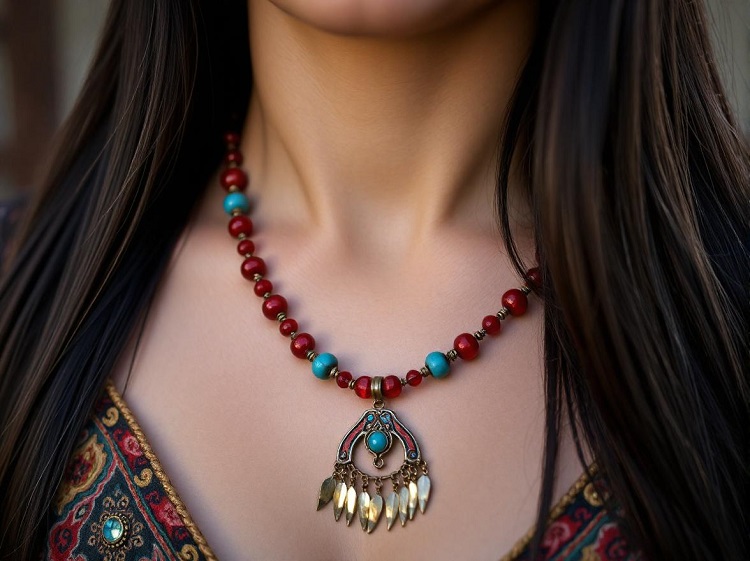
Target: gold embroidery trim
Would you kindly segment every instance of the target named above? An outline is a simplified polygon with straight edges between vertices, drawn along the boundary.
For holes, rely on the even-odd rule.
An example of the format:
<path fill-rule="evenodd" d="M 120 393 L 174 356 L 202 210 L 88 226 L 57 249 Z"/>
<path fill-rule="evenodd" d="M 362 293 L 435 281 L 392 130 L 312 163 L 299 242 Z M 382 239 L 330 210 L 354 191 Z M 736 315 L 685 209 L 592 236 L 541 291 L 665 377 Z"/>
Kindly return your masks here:
<path fill-rule="evenodd" d="M 551 509 L 548 516 L 547 524 L 551 523 L 560 516 L 563 512 L 574 500 L 577 495 L 590 483 L 589 474 L 594 477 L 599 469 L 595 462 L 592 462 L 587 469 L 560 499 Z M 513 561 L 522 553 L 530 543 L 533 538 L 536 528 L 535 524 L 523 537 L 518 540 L 510 551 L 499 560 L 501 561 Z"/>
<path fill-rule="evenodd" d="M 126 421 L 137 440 L 145 456 L 150 462 L 153 474 L 158 479 L 192 537 L 205 557 L 210 561 L 219 561 L 189 514 L 186 508 L 162 467 L 136 420 L 111 380 L 108 380 L 106 384 L 107 393 Z M 190 551 L 183 549 L 182 554 L 190 558 Z"/>

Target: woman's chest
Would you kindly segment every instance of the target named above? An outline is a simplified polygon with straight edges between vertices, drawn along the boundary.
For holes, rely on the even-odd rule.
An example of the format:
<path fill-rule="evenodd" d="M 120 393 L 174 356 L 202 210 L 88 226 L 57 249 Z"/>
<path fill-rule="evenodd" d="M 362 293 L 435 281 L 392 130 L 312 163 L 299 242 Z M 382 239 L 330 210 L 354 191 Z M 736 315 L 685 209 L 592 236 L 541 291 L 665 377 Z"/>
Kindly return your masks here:
<path fill-rule="evenodd" d="M 454 362 L 449 375 L 441 379 L 429 377 L 386 404 L 413 434 L 429 467 L 432 484 L 429 508 L 402 527 L 398 521 L 389 532 L 383 520 L 372 534 L 363 533 L 356 518 L 347 526 L 344 515 L 336 523 L 332 506 L 315 511 L 321 482 L 332 474 L 341 440 L 373 402 L 312 375 L 309 361 L 294 357 L 276 322 L 264 318 L 251 285 L 234 272 L 232 256 L 206 251 L 212 240 L 197 236 L 178 254 L 153 305 L 131 368 L 132 348 L 125 352 L 113 375 L 179 494 L 220 559 L 369 559 L 389 554 L 398 557 L 499 559 L 528 529 L 535 519 L 544 428 L 541 347 L 541 306 L 532 296 L 528 314 L 507 320 L 500 337 L 486 337 L 475 360 Z M 288 295 L 289 315 L 299 319 L 300 329 L 316 335 L 315 351 L 336 353 L 342 369 L 359 375 L 406 375 L 407 370 L 421 368 L 429 351 L 448 351 L 458 333 L 478 330 L 483 317 L 499 310 L 499 295 L 519 282 L 510 275 L 500 276 L 492 289 L 477 281 L 482 264 L 459 280 L 434 270 L 431 281 L 411 275 L 379 275 L 354 268 L 346 275 L 330 275 L 325 269 L 299 260 L 287 268 L 289 284 L 277 284 L 274 291 Z M 397 442 L 381 470 L 376 469 L 360 440 L 353 457 L 357 468 L 375 476 L 392 474 L 405 458 Z M 581 472 L 569 442 L 564 441 L 556 496 L 562 495 Z M 384 499 L 391 489 L 388 482 L 383 486 Z M 375 495 L 375 481 L 367 490 Z"/>
<path fill-rule="evenodd" d="M 189 511 L 220 559 L 368 559 L 391 553 L 395 558 L 497 559 L 533 524 L 539 487 L 544 409 L 539 358 L 531 345 L 533 326 L 521 326 L 507 337 L 518 336 L 518 344 L 499 340 L 472 363 L 454 365 L 454 371 L 444 380 L 428 378 L 387 403 L 418 442 L 422 456 L 429 463 L 432 486 L 428 509 L 402 527 L 399 521 L 388 532 L 384 515 L 374 533 L 363 533 L 356 515 L 347 528 L 345 513 L 336 523 L 332 504 L 316 512 L 317 495 L 322 481 L 332 474 L 342 439 L 373 402 L 311 375 L 309 363 L 293 358 L 277 333 L 255 333 L 256 341 L 236 339 L 236 345 L 213 344 L 212 331 L 194 328 L 178 320 L 170 328 L 158 327 L 161 336 L 145 336 L 125 395 Z M 354 463 L 361 471 L 386 478 L 401 466 L 405 455 L 396 441 L 382 470 L 375 468 L 360 439 L 355 447 Z M 557 496 L 561 495 L 581 472 L 570 446 L 564 447 Z M 386 480 L 382 493 L 385 500 L 393 484 Z M 367 490 L 374 495 L 377 487 L 373 481 Z"/>

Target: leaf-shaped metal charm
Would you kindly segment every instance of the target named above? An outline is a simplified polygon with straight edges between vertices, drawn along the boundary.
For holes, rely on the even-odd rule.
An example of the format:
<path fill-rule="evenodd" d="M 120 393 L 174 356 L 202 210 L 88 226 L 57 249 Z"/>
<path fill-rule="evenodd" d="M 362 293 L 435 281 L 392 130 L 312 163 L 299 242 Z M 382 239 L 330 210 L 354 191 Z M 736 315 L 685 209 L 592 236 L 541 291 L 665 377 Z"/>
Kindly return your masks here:
<path fill-rule="evenodd" d="M 408 485 L 408 491 L 409 495 L 408 502 L 408 510 L 409 520 L 413 519 L 417 507 L 418 501 L 418 491 L 416 483 L 414 481 L 410 481 Z"/>
<path fill-rule="evenodd" d="M 347 492 L 347 488 L 346 484 L 342 480 L 336 484 L 333 497 L 334 505 L 334 512 L 335 520 L 338 521 L 344 509 L 346 498 Z"/>
<path fill-rule="evenodd" d="M 348 526 L 353 518 L 355 513 L 357 509 L 357 499 L 356 490 L 354 486 L 348 487 L 346 498 L 346 522 Z"/>
<path fill-rule="evenodd" d="M 368 491 L 362 491 L 359 496 L 358 503 L 358 508 L 359 518 L 363 531 L 367 531 L 368 518 L 370 502 L 371 500 Z"/>
<path fill-rule="evenodd" d="M 429 499 L 431 484 L 430 478 L 425 474 L 420 477 L 417 481 L 418 498 L 419 506 L 421 513 L 425 513 L 426 506 Z"/>
<path fill-rule="evenodd" d="M 321 486 L 319 493 L 317 509 L 318 511 L 325 506 L 332 500 L 336 485 L 336 481 L 333 476 L 324 480 Z"/>
<path fill-rule="evenodd" d="M 383 501 L 382 496 L 376 494 L 376 495 L 371 498 L 368 512 L 367 523 L 367 534 L 371 533 L 375 528 L 379 520 L 383 507 Z"/>
<path fill-rule="evenodd" d="M 402 526 L 404 526 L 409 518 L 408 514 L 409 496 L 409 490 L 407 486 L 402 486 L 399 492 L 399 503 L 398 507 L 399 511 L 399 516 Z"/>
<path fill-rule="evenodd" d="M 387 529 L 390 530 L 393 525 L 398 517 L 399 505 L 399 498 L 397 492 L 391 492 L 386 499 L 385 504 L 385 508 L 387 525 Z"/>

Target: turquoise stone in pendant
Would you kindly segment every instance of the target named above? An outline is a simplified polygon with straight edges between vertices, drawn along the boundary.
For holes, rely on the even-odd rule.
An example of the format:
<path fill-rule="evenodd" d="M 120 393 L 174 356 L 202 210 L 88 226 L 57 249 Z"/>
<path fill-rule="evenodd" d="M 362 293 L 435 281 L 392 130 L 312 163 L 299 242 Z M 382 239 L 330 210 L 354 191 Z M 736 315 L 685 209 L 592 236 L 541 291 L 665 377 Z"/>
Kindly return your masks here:
<path fill-rule="evenodd" d="M 115 544 L 123 538 L 125 532 L 125 528 L 119 517 L 111 516 L 104 523 L 102 527 L 102 534 L 106 542 L 111 545 Z"/>
<path fill-rule="evenodd" d="M 385 451 L 387 447 L 387 437 L 383 432 L 379 431 L 374 431 L 368 435 L 366 444 L 369 450 L 377 454 L 379 454 Z"/>

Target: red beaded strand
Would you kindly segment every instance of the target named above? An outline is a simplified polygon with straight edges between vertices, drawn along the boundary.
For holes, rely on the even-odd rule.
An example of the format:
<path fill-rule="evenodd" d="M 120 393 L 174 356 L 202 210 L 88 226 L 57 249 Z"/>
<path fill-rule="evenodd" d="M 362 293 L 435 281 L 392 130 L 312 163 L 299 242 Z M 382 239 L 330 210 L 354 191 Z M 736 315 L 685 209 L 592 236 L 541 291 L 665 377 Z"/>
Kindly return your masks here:
<path fill-rule="evenodd" d="M 254 282 L 254 291 L 257 296 L 263 298 L 262 311 L 266 318 L 278 321 L 281 335 L 291 338 L 290 350 L 295 357 L 313 362 L 318 355 L 315 351 L 315 340 L 312 335 L 300 331 L 297 320 L 287 316 L 288 306 L 287 300 L 281 295 L 273 293 L 273 283 L 264 277 L 267 271 L 265 261 L 254 255 L 255 245 L 249 238 L 253 232 L 253 222 L 241 210 L 234 209 L 228 224 L 228 232 L 233 238 L 238 239 L 237 251 L 244 259 L 241 265 L 241 274 L 248 280 Z M 520 288 L 514 288 L 505 292 L 501 299 L 502 308 L 495 314 L 485 316 L 482 320 L 480 329 L 473 333 L 462 333 L 455 338 L 452 348 L 443 355 L 450 363 L 459 358 L 466 361 L 474 360 L 479 356 L 480 342 L 487 336 L 496 337 L 502 333 L 502 320 L 523 315 L 527 311 L 528 303 L 527 295 L 533 290 L 540 290 L 542 285 L 540 269 L 535 267 L 528 270 L 525 275 L 526 283 Z M 224 160 L 226 167 L 219 176 L 220 185 L 229 193 L 245 191 L 249 183 L 247 173 L 238 167 L 243 161 L 242 153 L 238 149 L 240 138 L 237 133 L 229 132 L 224 137 L 228 150 Z M 430 369 L 426 366 L 418 370 L 409 370 L 403 379 L 393 375 L 382 376 L 380 390 L 384 398 L 394 398 L 400 395 L 404 386 L 419 387 L 423 378 L 431 374 Z M 355 394 L 364 399 L 373 399 L 372 376 L 360 376 L 355 379 L 349 371 L 341 371 L 335 365 L 328 376 L 334 378 L 339 387 L 353 390 Z"/>

